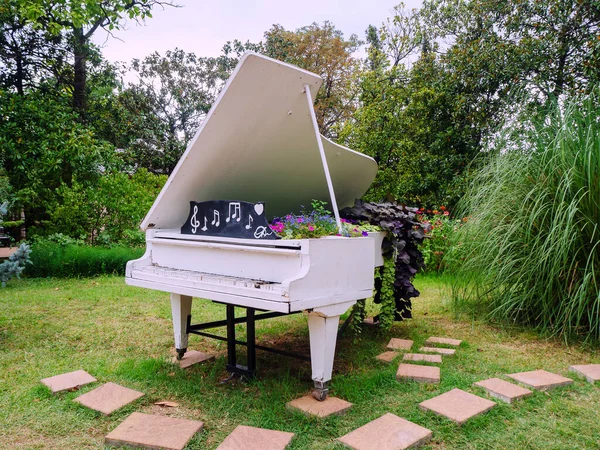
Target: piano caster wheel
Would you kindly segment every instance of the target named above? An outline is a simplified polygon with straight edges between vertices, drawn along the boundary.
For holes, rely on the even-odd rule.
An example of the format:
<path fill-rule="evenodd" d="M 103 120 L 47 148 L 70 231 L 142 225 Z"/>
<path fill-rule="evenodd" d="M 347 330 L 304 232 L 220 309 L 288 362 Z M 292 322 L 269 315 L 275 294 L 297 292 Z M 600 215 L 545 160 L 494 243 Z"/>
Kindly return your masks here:
<path fill-rule="evenodd" d="M 328 395 L 329 389 L 325 388 L 321 389 L 315 389 L 312 391 L 312 395 L 316 400 L 321 402 L 322 401 L 326 400 L 326 399 Z"/>
<path fill-rule="evenodd" d="M 177 354 L 176 358 L 177 360 L 181 360 L 184 356 L 187 350 L 187 348 L 183 348 L 185 349 L 176 349 Z"/>

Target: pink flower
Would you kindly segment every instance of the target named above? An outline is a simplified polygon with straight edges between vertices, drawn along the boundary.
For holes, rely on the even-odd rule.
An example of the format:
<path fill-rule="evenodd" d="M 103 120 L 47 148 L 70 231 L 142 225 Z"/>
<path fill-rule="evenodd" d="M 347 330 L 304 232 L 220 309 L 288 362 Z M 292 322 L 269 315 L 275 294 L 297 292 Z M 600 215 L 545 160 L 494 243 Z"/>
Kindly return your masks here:
<path fill-rule="evenodd" d="M 311 225 L 309 225 L 308 228 L 309 231 L 314 231 L 315 229 L 315 227 Z"/>
<path fill-rule="evenodd" d="M 449 214 L 449 211 L 444 211 L 444 216 L 449 216 L 450 212 Z"/>

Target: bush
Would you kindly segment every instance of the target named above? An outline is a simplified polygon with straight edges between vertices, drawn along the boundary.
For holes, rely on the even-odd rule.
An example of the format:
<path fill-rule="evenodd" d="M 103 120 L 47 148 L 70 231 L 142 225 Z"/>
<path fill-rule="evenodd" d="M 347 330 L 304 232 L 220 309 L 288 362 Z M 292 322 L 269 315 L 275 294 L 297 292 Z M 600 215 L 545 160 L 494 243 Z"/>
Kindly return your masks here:
<path fill-rule="evenodd" d="M 127 261 L 141 257 L 144 252 L 144 248 L 133 248 L 117 246 L 110 248 L 94 247 L 69 243 L 65 245 L 47 240 L 38 240 L 32 247 L 31 260 L 33 264 L 26 267 L 25 275 L 29 277 L 85 277 L 103 274 L 124 274 Z"/>
<path fill-rule="evenodd" d="M 453 260 L 456 253 L 453 248 L 454 244 L 454 235 L 458 232 L 458 228 L 462 221 L 451 217 L 450 212 L 442 205 L 439 210 L 426 210 L 420 209 L 420 221 L 429 225 L 423 242 L 421 248 L 425 264 L 425 271 L 429 273 L 442 274 L 448 267 L 453 265 Z"/>
<path fill-rule="evenodd" d="M 521 125 L 520 129 L 496 140 L 497 153 L 477 177 L 465 200 L 465 214 L 471 216 L 457 235 L 464 245 L 465 262 L 460 267 L 453 290 L 455 301 L 474 300 L 489 308 L 492 317 L 511 322 L 532 325 L 547 333 L 568 337 L 582 335 L 596 339 L 600 338 L 600 180 L 600 151 L 599 94 L 587 98 L 573 99 L 562 105 L 556 105 L 543 117 L 511 124 L 511 129 Z"/>

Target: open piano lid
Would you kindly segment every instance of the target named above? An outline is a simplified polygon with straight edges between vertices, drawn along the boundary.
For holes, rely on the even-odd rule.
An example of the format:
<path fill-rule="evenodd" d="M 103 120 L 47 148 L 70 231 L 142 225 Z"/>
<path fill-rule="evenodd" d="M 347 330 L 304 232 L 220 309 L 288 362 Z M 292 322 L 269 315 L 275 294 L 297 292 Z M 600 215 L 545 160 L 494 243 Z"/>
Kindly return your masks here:
<path fill-rule="evenodd" d="M 328 189 L 304 88 L 305 83 L 309 85 L 313 102 L 323 80 L 317 75 L 288 64 L 251 52 L 243 56 L 142 223 L 141 228 L 175 229 L 181 227 L 189 214 L 189 201 L 234 200 L 253 202 L 264 201 L 268 218 L 299 212 L 303 204 L 308 210 L 312 199 L 324 200 L 331 205 Z M 321 136 L 339 209 L 351 205 L 366 192 L 377 174 L 377 164 L 372 158 L 339 145 Z"/>

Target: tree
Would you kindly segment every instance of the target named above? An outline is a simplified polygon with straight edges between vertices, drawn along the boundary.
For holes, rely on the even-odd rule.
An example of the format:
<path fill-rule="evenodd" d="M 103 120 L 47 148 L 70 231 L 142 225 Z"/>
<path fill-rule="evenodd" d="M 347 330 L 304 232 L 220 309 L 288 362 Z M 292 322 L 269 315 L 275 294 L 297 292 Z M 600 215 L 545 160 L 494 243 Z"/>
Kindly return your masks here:
<path fill-rule="evenodd" d="M 27 21 L 33 24 L 34 28 L 44 30 L 55 36 L 66 33 L 73 56 L 73 76 L 72 80 L 73 92 L 73 105 L 80 117 L 84 117 L 87 103 L 86 94 L 87 71 L 86 62 L 89 56 L 90 48 L 90 41 L 94 33 L 100 28 L 109 31 L 122 28 L 124 19 L 141 20 L 152 17 L 151 12 L 156 5 L 166 5 L 173 6 L 171 2 L 158 0 L 10 0 L 6 0 L 17 5 L 21 16 Z"/>
<path fill-rule="evenodd" d="M 506 98 L 510 87 L 519 86 L 529 91 L 537 92 L 540 100 L 545 103 L 548 99 L 590 90 L 599 79 L 600 53 L 600 4 L 596 1 L 568 0 L 552 0 L 541 2 L 533 0 L 516 0 L 509 2 L 500 2 L 489 0 L 429 0 L 424 2 L 423 15 L 425 25 L 432 38 L 450 40 L 450 45 L 446 46 L 444 58 L 453 69 L 456 79 L 462 79 L 466 88 L 477 88 L 483 85 L 490 94 L 483 101 L 493 101 L 497 94 Z"/>
<path fill-rule="evenodd" d="M 105 142 L 98 140 L 91 129 L 76 121 L 76 115 L 65 99 L 61 101 L 36 93 L 21 96 L 0 91 L 0 160 L 12 187 L 15 203 L 24 209 L 27 228 L 34 225 L 41 231 L 47 228 L 51 210 L 56 201 L 58 188 L 64 184 L 71 186 L 75 179 L 81 180 L 89 187 L 94 185 L 104 171 L 108 170 L 116 164 L 113 147 Z"/>
<path fill-rule="evenodd" d="M 19 11 L 14 2 L 5 0 L 0 5 L 0 86 L 5 89 L 14 91 L 23 96 L 26 89 L 37 88 L 45 84 L 56 84 L 68 77 L 68 48 L 65 36 L 61 35 L 54 36 L 46 31 L 36 29 L 19 15 Z"/>
<path fill-rule="evenodd" d="M 351 118 L 356 109 L 357 90 L 355 84 L 356 78 L 360 68 L 360 62 L 352 56 L 361 44 L 356 35 L 352 35 L 348 40 L 344 40 L 343 33 L 330 22 L 326 21 L 322 25 L 315 23 L 299 29 L 294 32 L 286 30 L 279 25 L 275 25 L 265 33 L 264 50 L 266 55 L 281 60 L 285 61 L 320 75 L 323 79 L 323 85 L 317 95 L 315 103 L 315 111 L 321 133 L 328 137 L 336 137 L 338 129 L 343 123 Z"/>
<path fill-rule="evenodd" d="M 219 66 L 219 61 L 215 58 L 200 58 L 192 53 L 186 53 L 178 48 L 162 56 L 155 52 L 142 60 L 134 59 L 131 66 L 132 71 L 136 73 L 138 81 L 129 85 L 119 96 L 119 100 L 128 112 L 131 139 L 127 146 L 127 158 L 136 167 L 144 167 L 155 173 L 170 174 L 191 139 L 199 127 L 202 118 L 209 110 L 227 75 L 227 70 Z"/>

